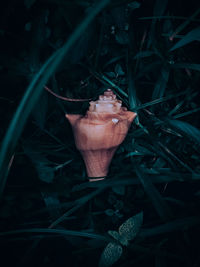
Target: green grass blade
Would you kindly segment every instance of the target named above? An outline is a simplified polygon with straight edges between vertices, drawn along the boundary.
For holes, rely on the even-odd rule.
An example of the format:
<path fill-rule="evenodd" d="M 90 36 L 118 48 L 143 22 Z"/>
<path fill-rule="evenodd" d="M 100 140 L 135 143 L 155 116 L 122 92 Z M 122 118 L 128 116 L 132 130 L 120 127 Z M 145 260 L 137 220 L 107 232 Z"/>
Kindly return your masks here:
<path fill-rule="evenodd" d="M 143 238 L 150 237 L 162 234 L 170 233 L 171 232 L 185 230 L 186 228 L 190 228 L 200 224 L 200 217 L 195 217 L 187 217 L 182 219 L 178 219 L 167 223 L 162 225 L 157 226 L 152 228 L 146 229 L 142 229 L 140 233 L 139 232 L 139 236 Z"/>
<path fill-rule="evenodd" d="M 180 131 L 180 133 L 184 134 L 185 135 L 190 138 L 197 143 L 200 144 L 200 130 L 195 127 L 192 125 L 186 122 L 178 120 L 175 120 L 169 119 L 168 122 L 173 128 L 175 128 Z"/>
<path fill-rule="evenodd" d="M 62 222 L 69 216 L 77 210 L 86 203 L 97 195 L 103 192 L 104 188 L 99 188 L 101 189 L 98 189 L 91 193 L 81 198 L 77 201 L 76 205 L 66 212 L 60 217 L 52 223 L 49 227 L 50 228 L 52 228 L 56 226 L 60 223 Z"/>
<path fill-rule="evenodd" d="M 193 19 L 200 13 L 200 8 L 196 10 L 193 14 L 193 15 L 188 18 L 187 19 L 187 20 L 180 25 L 178 27 L 170 37 L 170 40 L 173 40 L 174 37 L 188 25 L 192 20 Z"/>
<path fill-rule="evenodd" d="M 109 79 L 104 75 L 101 76 L 102 78 L 103 79 L 115 89 L 120 93 L 126 97 L 128 97 L 128 95 L 118 86 Z"/>
<path fill-rule="evenodd" d="M 135 109 L 137 110 L 144 109 L 144 108 L 154 105 L 164 102 L 169 100 L 183 95 L 187 93 L 188 91 L 189 90 L 185 90 L 185 91 L 175 94 L 168 95 L 168 96 L 157 99 L 154 100 L 146 103 L 142 104 Z"/>
<path fill-rule="evenodd" d="M 172 68 L 186 68 L 195 70 L 200 71 L 200 64 L 186 63 L 179 63 L 172 65 Z"/>
<path fill-rule="evenodd" d="M 168 0 L 156 0 L 155 2 L 153 14 L 154 15 L 154 19 L 152 20 L 151 27 L 149 35 L 148 45 L 147 46 L 149 49 L 150 45 L 153 45 L 154 47 L 155 35 L 155 26 L 157 21 L 156 17 L 158 16 L 162 16 L 163 15 L 165 11 L 167 6 Z"/>
<path fill-rule="evenodd" d="M 164 20 L 171 19 L 176 20 L 174 19 L 181 20 L 187 20 L 188 18 L 189 17 L 175 16 L 165 15 L 167 16 L 154 16 L 144 17 L 140 17 L 139 20 L 152 20 L 156 19 L 161 20 L 161 19 Z M 198 19 L 192 18 L 189 20 L 193 21 L 200 22 L 200 20 Z"/>
<path fill-rule="evenodd" d="M 166 9 L 168 2 L 168 0 L 162 0 L 164 1 L 160 0 L 157 0 L 154 7 L 154 11 L 153 13 L 155 17 L 160 16 L 162 16 L 164 13 Z"/>
<path fill-rule="evenodd" d="M 156 83 L 155 87 L 153 91 L 152 98 L 154 100 L 158 98 L 162 98 L 164 95 L 166 87 L 168 82 L 170 70 L 165 66 L 164 66 L 161 71 L 161 74 Z"/>
<path fill-rule="evenodd" d="M 144 190 L 151 200 L 154 207 L 160 217 L 163 221 L 169 220 L 172 216 L 171 211 L 168 205 L 162 197 L 156 188 L 153 184 L 143 172 L 139 167 L 135 168 L 137 176 L 142 185 L 144 189 Z"/>
<path fill-rule="evenodd" d="M 0 197 L 3 192 L 5 186 L 8 173 L 8 167 L 9 163 L 14 151 L 18 140 L 23 130 L 25 124 L 30 113 L 40 96 L 44 86 L 47 82 L 50 77 L 54 72 L 66 54 L 75 43 L 84 31 L 99 12 L 108 4 L 109 0 L 103 0 L 98 3 L 82 22 L 75 30 L 63 47 L 55 52 L 44 64 L 39 71 L 35 76 L 28 87 L 24 95 L 10 124 L 4 139 L 2 145 L 0 153 Z"/>
<path fill-rule="evenodd" d="M 194 29 L 188 33 L 179 41 L 170 49 L 170 51 L 174 51 L 176 49 L 186 45 L 187 44 L 188 44 L 196 40 L 199 41 L 200 41 L 200 27 L 198 27 Z"/>
<path fill-rule="evenodd" d="M 190 115 L 195 112 L 196 112 L 200 111 L 200 107 L 197 108 L 183 113 L 178 114 L 172 117 L 175 119 Z"/>
<path fill-rule="evenodd" d="M 134 81 L 132 68 L 130 66 L 128 73 L 128 85 L 129 101 L 129 106 L 131 111 L 134 111 L 137 107 L 138 103 L 137 105 L 138 100 L 137 99 L 136 90 L 135 81 Z"/>
<path fill-rule="evenodd" d="M 42 228 L 30 228 L 32 229 L 27 229 L 15 230 L 6 232 L 2 232 L 1 231 L 0 236 L 9 236 L 23 234 L 42 234 L 47 235 L 49 234 L 67 236 L 76 236 L 88 238 L 97 239 L 107 241 L 109 241 L 109 239 L 101 235 L 89 233 L 79 231 L 67 230 L 54 229 Z"/>
<path fill-rule="evenodd" d="M 154 51 L 150 51 L 146 50 L 148 51 L 141 51 L 136 54 L 133 58 L 133 60 L 144 58 L 149 57 L 153 55 L 156 55 L 156 52 Z"/>
<path fill-rule="evenodd" d="M 184 168 L 189 172 L 193 173 L 193 170 L 189 167 L 190 166 L 178 158 L 166 145 L 161 143 L 161 141 L 158 142 L 159 145 L 164 151 L 166 155 L 166 158 L 167 156 L 170 160 L 170 157 L 172 162 L 173 160 L 173 163 L 177 162 Z"/>

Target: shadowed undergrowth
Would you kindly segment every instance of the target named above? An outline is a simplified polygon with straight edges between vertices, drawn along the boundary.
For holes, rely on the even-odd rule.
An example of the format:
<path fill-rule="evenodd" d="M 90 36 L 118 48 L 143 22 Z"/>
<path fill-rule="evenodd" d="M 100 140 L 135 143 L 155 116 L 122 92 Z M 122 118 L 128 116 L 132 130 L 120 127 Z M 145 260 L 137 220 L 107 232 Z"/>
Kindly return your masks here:
<path fill-rule="evenodd" d="M 158 267 L 173 266 L 185 266 L 196 267 L 200 265 L 199 251 L 195 244 L 199 239 L 200 173 L 199 155 L 200 143 L 199 114 L 199 95 L 200 61 L 199 54 L 200 28 L 200 12 L 195 1 L 183 4 L 178 1 L 93 1 L 29 1 L 9 1 L 2 9 L 2 18 L 0 24 L 1 53 L 0 57 L 1 109 L 2 125 L 0 133 L 2 138 L 0 164 L 0 246 L 6 266 L 15 263 L 15 266 L 71 266 L 154 266 Z M 112 161 L 107 179 L 100 182 L 89 183 L 82 158 L 76 149 L 70 125 L 65 118 L 65 113 L 73 113 L 84 114 L 88 107 L 88 101 L 82 102 L 65 101 L 54 95 L 76 99 L 96 99 L 106 88 L 111 88 L 128 109 L 138 114 L 124 142 L 118 149 Z M 44 89 L 45 84 L 56 94 L 51 94 Z"/>

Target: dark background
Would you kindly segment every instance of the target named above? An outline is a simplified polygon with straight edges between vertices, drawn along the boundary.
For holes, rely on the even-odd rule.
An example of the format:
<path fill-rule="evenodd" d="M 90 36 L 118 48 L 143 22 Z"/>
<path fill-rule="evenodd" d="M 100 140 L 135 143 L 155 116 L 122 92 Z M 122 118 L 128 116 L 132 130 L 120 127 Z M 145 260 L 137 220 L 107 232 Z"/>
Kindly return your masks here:
<path fill-rule="evenodd" d="M 109 174 L 105 182 L 88 183 L 83 161 L 75 146 L 71 128 L 64 115 L 68 113 L 84 114 L 88 107 L 88 101 L 82 102 L 63 101 L 44 90 L 27 121 L 14 153 L 14 159 L 11 165 L 4 193 L 0 200 L 0 266 L 97 266 L 102 253 L 108 242 L 114 239 L 109 235 L 108 230 L 116 230 L 130 218 L 143 212 L 143 221 L 141 227 L 135 216 L 135 226 L 131 225 L 121 235 L 121 239 L 131 239 L 128 246 L 124 246 L 119 237 L 116 241 L 123 249 L 123 253 L 114 266 L 153 266 L 157 267 L 176 266 L 200 267 L 199 245 L 200 175 L 199 153 L 200 145 L 199 116 L 199 86 L 200 56 L 199 51 L 200 29 L 199 1 L 125 1 L 111 1 L 102 12 L 96 17 L 63 60 L 46 85 L 59 95 L 69 98 L 78 99 L 90 98 L 97 99 L 98 95 L 108 88 L 112 88 L 128 109 L 138 113 L 138 117 L 132 125 L 126 139 L 116 152 L 111 164 Z M 77 26 L 94 9 L 95 1 L 39 0 L 9 0 L 0 2 L 0 110 L 1 123 L 0 134 L 2 139 L 29 83 L 47 59 L 58 49 L 62 47 Z M 190 32 L 186 43 L 171 51 L 170 49 Z M 117 252 L 111 250 L 109 258 L 118 260 Z M 129 96 L 125 97 L 116 86 Z M 136 238 L 132 238 L 134 230 L 137 234 Z M 60 230 L 59 234 L 52 229 Z"/>

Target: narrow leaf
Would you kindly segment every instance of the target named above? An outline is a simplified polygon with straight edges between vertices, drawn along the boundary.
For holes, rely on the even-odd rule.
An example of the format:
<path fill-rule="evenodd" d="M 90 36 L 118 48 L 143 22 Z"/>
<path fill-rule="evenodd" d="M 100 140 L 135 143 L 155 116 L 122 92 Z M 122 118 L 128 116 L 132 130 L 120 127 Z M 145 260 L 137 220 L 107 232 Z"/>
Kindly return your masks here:
<path fill-rule="evenodd" d="M 172 51 L 185 45 L 194 41 L 200 41 L 200 27 L 198 27 L 194 29 L 188 33 L 179 41 L 169 50 Z"/>
<path fill-rule="evenodd" d="M 155 87 L 153 91 L 152 98 L 153 100 L 159 98 L 163 97 L 164 95 L 164 94 L 167 84 L 169 77 L 169 69 L 165 67 L 163 67 L 161 71 L 161 74 L 156 83 Z"/>
<path fill-rule="evenodd" d="M 54 229 L 42 228 L 32 228 L 30 229 L 26 229 L 16 230 L 5 232 L 0 232 L 0 236 L 8 236 L 26 234 L 41 234 L 46 235 L 51 234 L 55 235 L 72 236 L 77 236 L 96 239 L 107 241 L 106 237 L 105 237 L 101 235 L 89 233 L 79 231 L 67 230 Z"/>
<path fill-rule="evenodd" d="M 195 127 L 192 125 L 186 122 L 178 120 L 173 120 L 169 119 L 168 122 L 170 125 L 179 130 L 180 130 L 181 133 L 186 135 L 190 138 L 194 140 L 196 142 L 200 144 L 200 130 Z"/>
<path fill-rule="evenodd" d="M 175 68 L 186 68 L 195 70 L 200 71 L 200 64 L 186 63 L 176 63 L 178 64 L 174 64 L 170 67 Z"/>
<path fill-rule="evenodd" d="M 134 70 L 132 65 L 130 61 L 129 63 L 128 70 L 128 88 L 129 98 L 129 102 L 130 110 L 132 111 L 136 110 L 135 109 L 138 105 L 138 101 L 136 93 L 136 88 L 135 81 L 133 76 Z"/>
<path fill-rule="evenodd" d="M 186 228 L 190 228 L 196 225 L 199 225 L 200 223 L 200 219 L 199 215 L 198 217 L 193 216 L 195 217 L 187 217 L 183 219 L 179 219 L 172 221 L 169 222 L 165 224 L 159 225 L 158 226 L 147 229 L 142 229 L 141 233 L 140 231 L 140 236 L 144 238 L 158 235 L 172 232 L 177 231 L 185 230 Z"/>
<path fill-rule="evenodd" d="M 178 114 L 172 117 L 175 119 L 186 116 L 193 114 L 192 113 L 200 111 L 200 107 L 194 109 L 193 110 L 189 110 L 189 111 Z"/>
<path fill-rule="evenodd" d="M 162 16 L 164 13 L 165 12 L 168 1 L 169 0 L 157 0 L 154 7 L 154 13 L 153 11 L 154 16 Z"/>
<path fill-rule="evenodd" d="M 145 191 L 151 200 L 154 207 L 161 219 L 165 221 L 166 220 L 167 220 L 172 217 L 171 211 L 169 207 L 160 194 L 153 184 L 143 172 L 137 167 L 138 168 L 135 168 L 137 176 L 143 187 Z"/>
<path fill-rule="evenodd" d="M 168 1 L 169 0 L 156 0 L 155 2 L 153 14 L 155 16 L 152 21 L 151 26 L 150 32 L 149 34 L 149 38 L 147 46 L 149 48 L 150 46 L 153 42 L 155 38 L 155 26 L 157 21 L 156 17 L 158 16 L 162 16 L 164 13 L 165 12 Z"/>
<path fill-rule="evenodd" d="M 188 18 L 187 18 L 185 22 L 184 22 L 180 25 L 178 27 L 170 37 L 170 40 L 173 40 L 174 37 L 188 25 L 200 12 L 200 8 L 198 9 Z"/>
<path fill-rule="evenodd" d="M 136 60 L 134 59 L 138 59 L 148 57 L 156 54 L 155 53 L 154 51 L 141 51 L 139 52 L 135 55 L 133 59 Z"/>

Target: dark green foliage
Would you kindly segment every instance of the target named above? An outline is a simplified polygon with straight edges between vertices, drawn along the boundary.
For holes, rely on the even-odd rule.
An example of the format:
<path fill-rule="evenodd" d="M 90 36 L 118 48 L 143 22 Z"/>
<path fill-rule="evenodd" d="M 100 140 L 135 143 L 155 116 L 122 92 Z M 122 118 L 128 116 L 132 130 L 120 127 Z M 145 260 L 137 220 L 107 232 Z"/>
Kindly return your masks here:
<path fill-rule="evenodd" d="M 200 66 L 199 44 L 200 38 L 200 10 L 197 1 L 193 0 L 189 2 L 165 0 L 136 1 L 126 0 L 98 1 L 26 0 L 20 1 L 11 0 L 0 4 L 0 83 L 1 87 L 0 106 L 1 117 L 0 184 L 0 248 L 1 252 L 0 265 L 5 266 L 101 266 L 139 267 L 143 266 L 154 267 L 178 266 L 185 267 L 200 267 L 199 247 L 195 245 L 200 239 L 199 227 L 200 223 L 200 127 L 199 120 L 200 104 L 199 100 Z M 128 109 L 137 112 L 137 116 L 124 142 L 118 149 L 112 161 L 108 177 L 102 182 L 88 182 L 83 161 L 75 146 L 71 128 L 65 117 L 65 113 L 73 113 L 84 114 L 88 108 L 88 102 L 70 102 L 59 99 L 44 90 L 45 85 L 58 95 L 75 99 L 96 99 L 106 88 L 111 88 Z"/>
<path fill-rule="evenodd" d="M 121 256 L 123 252 L 122 245 L 124 246 L 128 246 L 129 245 L 129 241 L 134 239 L 138 233 L 142 224 L 143 218 L 143 213 L 140 213 L 132 217 L 127 220 L 119 227 L 119 231 L 108 231 L 108 234 L 112 236 L 115 240 L 111 242 L 109 242 L 102 253 L 99 263 L 99 266 L 111 266 L 117 261 L 118 261 Z M 117 240 L 120 244 L 119 244 L 115 241 Z"/>
<path fill-rule="evenodd" d="M 200 41 L 200 27 L 198 27 L 194 29 L 188 33 L 179 41 L 169 50 L 172 51 L 185 45 L 190 43 L 194 41 Z"/>

